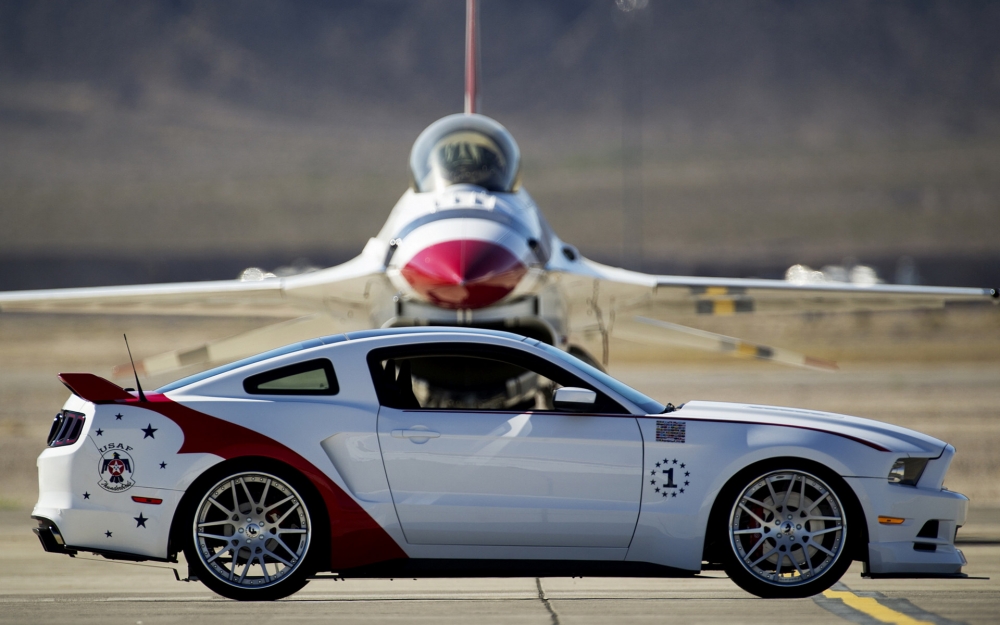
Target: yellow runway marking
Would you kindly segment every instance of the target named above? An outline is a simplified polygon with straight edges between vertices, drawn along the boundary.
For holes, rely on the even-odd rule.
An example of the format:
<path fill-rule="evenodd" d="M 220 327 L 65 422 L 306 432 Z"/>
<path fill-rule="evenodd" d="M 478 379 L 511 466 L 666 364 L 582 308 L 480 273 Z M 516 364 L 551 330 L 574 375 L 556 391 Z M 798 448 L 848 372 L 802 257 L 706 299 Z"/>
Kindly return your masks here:
<path fill-rule="evenodd" d="M 875 598 L 860 597 L 848 591 L 825 590 L 822 595 L 830 599 L 840 599 L 844 604 L 869 616 L 880 621 L 897 625 L 935 625 L 930 621 L 918 620 L 900 612 L 891 609 L 881 604 Z"/>
<path fill-rule="evenodd" d="M 718 300 L 713 302 L 714 306 L 713 314 L 717 315 L 733 315 L 735 312 L 735 302 L 732 300 Z"/>

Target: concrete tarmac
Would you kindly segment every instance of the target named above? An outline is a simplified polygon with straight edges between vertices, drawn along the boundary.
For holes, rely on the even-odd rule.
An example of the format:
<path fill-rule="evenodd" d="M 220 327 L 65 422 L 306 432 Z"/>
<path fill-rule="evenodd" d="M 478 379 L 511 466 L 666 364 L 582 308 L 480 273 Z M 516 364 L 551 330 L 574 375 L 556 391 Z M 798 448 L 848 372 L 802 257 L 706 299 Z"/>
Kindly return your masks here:
<path fill-rule="evenodd" d="M 287 600 L 266 604 L 233 602 L 216 596 L 199 583 L 177 582 L 170 565 L 117 563 L 84 553 L 75 558 L 44 553 L 30 529 L 34 525 L 24 512 L 0 512 L 0 623 L 71 623 L 81 625 L 180 623 L 339 623 L 533 623 L 544 624 L 605 623 L 759 623 L 767 625 L 841 623 L 950 623 L 991 624 L 1000 621 L 1000 543 L 995 541 L 992 524 L 982 527 L 988 536 L 962 547 L 969 561 L 966 580 L 868 580 L 860 577 L 860 564 L 855 564 L 838 585 L 823 595 L 811 599 L 762 601 L 742 591 L 720 572 L 708 572 L 693 579 L 601 578 L 553 578 L 394 580 L 313 580 L 306 588 Z M 183 577 L 186 567 L 174 564 Z"/>

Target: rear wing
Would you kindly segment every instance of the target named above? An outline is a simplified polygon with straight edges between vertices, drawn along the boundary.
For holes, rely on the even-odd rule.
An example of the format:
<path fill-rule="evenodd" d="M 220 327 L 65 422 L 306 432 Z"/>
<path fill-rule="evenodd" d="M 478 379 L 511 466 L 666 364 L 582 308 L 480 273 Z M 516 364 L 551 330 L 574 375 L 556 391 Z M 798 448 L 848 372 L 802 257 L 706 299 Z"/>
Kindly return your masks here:
<path fill-rule="evenodd" d="M 117 385 L 105 379 L 90 373 L 60 373 L 57 378 L 74 394 L 86 400 L 96 404 L 105 403 L 112 403 L 120 401 L 136 400 L 136 396 Z"/>

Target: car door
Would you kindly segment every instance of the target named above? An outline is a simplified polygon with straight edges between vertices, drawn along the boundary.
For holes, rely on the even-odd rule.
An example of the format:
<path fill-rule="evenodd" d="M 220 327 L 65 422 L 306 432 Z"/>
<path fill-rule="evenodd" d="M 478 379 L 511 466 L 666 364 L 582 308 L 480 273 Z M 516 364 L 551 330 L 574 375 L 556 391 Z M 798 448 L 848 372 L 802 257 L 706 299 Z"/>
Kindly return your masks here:
<path fill-rule="evenodd" d="M 637 420 L 602 392 L 593 413 L 558 412 L 551 407 L 551 392 L 558 386 L 585 386 L 583 381 L 560 366 L 520 349 L 465 344 L 441 345 L 437 344 L 382 350 L 368 358 L 382 403 L 378 416 L 378 436 L 394 505 L 407 541 L 412 544 L 506 546 L 627 547 L 635 529 L 641 496 L 642 442 Z"/>

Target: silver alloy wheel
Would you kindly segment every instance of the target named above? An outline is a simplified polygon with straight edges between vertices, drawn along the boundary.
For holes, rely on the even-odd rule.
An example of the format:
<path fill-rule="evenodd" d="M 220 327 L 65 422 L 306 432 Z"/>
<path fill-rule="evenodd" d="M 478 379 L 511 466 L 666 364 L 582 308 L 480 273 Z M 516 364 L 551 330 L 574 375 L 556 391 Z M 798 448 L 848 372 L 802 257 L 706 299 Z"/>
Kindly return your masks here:
<path fill-rule="evenodd" d="M 799 470 L 785 470 L 768 473 L 753 481 L 738 497 L 730 515 L 729 532 L 730 541 L 740 563 L 746 571 L 763 582 L 784 587 L 805 584 L 823 574 L 837 562 L 843 550 L 847 528 L 842 505 L 833 489 L 814 475 Z"/>
<path fill-rule="evenodd" d="M 225 478 L 212 487 L 198 505 L 193 529 L 196 552 L 205 568 L 218 579 L 237 588 L 254 589 L 270 587 L 287 578 L 301 563 L 309 547 L 312 531 L 311 521 L 302 496 L 283 480 L 273 475 L 257 472 L 241 472 Z"/>

